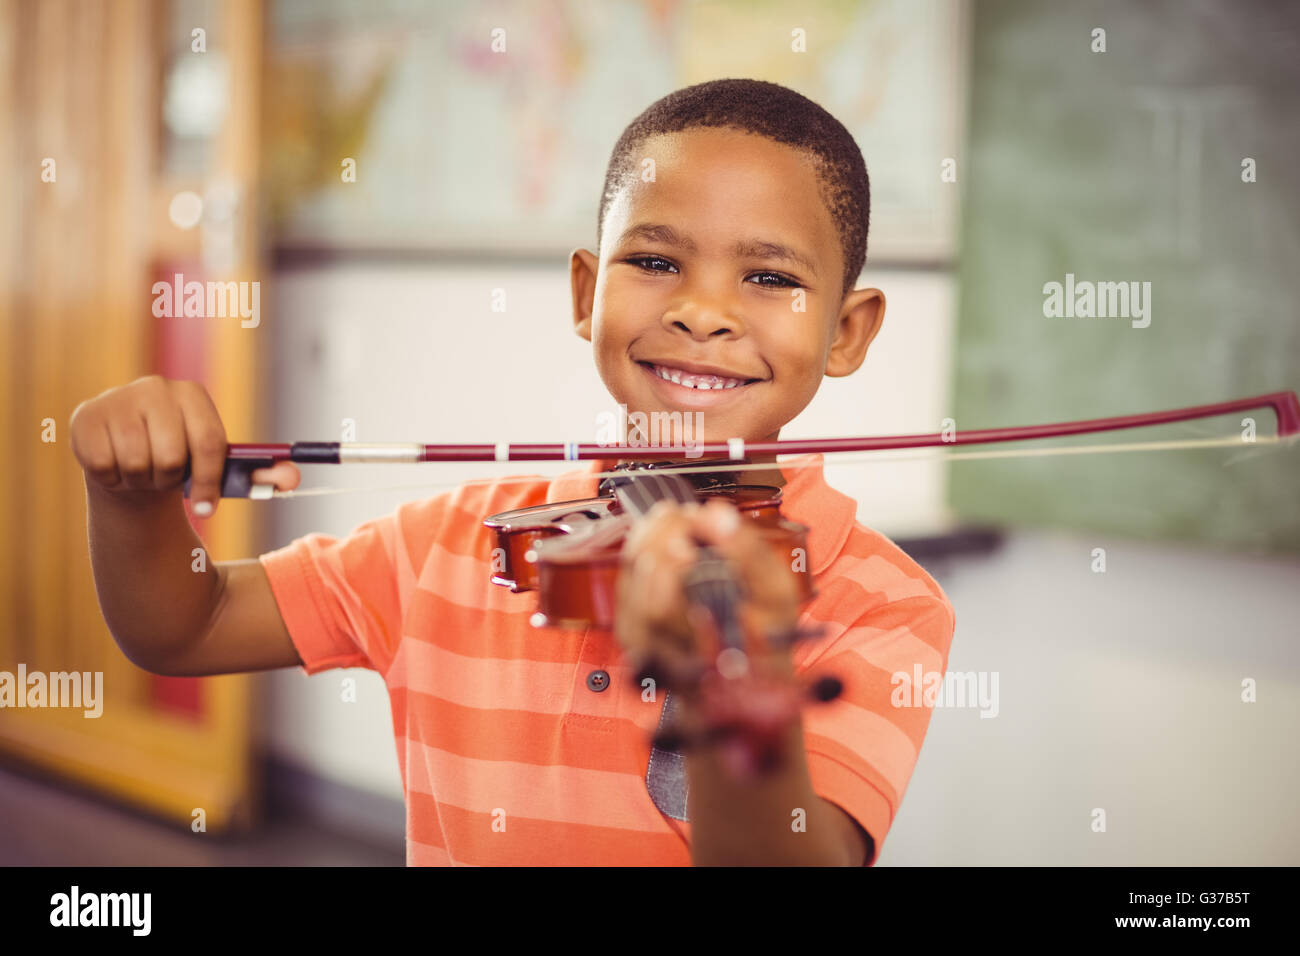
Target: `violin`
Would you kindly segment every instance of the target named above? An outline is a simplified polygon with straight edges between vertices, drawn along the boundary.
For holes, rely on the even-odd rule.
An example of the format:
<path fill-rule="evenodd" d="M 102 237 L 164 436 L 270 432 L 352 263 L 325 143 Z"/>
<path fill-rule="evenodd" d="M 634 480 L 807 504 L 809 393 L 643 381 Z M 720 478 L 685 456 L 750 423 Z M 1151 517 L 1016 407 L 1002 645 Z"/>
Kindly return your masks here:
<path fill-rule="evenodd" d="M 725 500 L 762 530 L 763 538 L 773 550 L 787 559 L 795 549 L 806 549 L 806 528 L 784 519 L 779 510 L 781 491 L 775 486 L 739 484 L 720 473 L 658 474 L 656 470 L 670 466 L 672 462 L 624 463 L 614 470 L 621 474 L 603 480 L 595 498 L 547 504 L 497 514 L 486 519 L 483 524 L 495 533 L 503 569 L 493 575 L 492 583 L 511 588 L 511 592 L 538 591 L 538 611 L 532 622 L 537 626 L 609 629 L 613 627 L 620 548 L 633 520 L 644 515 L 661 497 L 680 503 Z M 815 594 L 808 573 L 792 570 L 802 602 Z"/>
<path fill-rule="evenodd" d="M 662 499 L 681 504 L 726 501 L 757 528 L 763 541 L 790 571 L 801 605 L 816 593 L 805 562 L 793 558 L 806 552 L 807 527 L 785 519 L 779 511 L 781 490 L 774 486 L 740 484 L 718 472 L 660 473 L 674 462 L 623 463 L 599 486 L 598 497 L 525 508 L 490 516 L 483 524 L 494 532 L 502 567 L 491 580 L 516 592 L 537 591 L 539 608 L 532 618 L 533 626 L 613 630 L 622 547 L 633 524 Z M 655 747 L 672 752 L 729 741 L 738 775 L 772 772 L 781 766 L 786 733 L 805 702 L 832 700 L 842 692 L 842 682 L 827 674 L 807 683 L 783 681 L 757 674 L 750 665 L 747 637 L 740 624 L 739 607 L 745 595 L 726 558 L 703 545 L 683 584 L 687 601 L 705 610 L 715 641 L 702 666 L 688 673 L 665 674 L 662 663 L 652 663 L 637 676 L 638 683 L 647 678 L 694 694 L 702 727 L 690 732 L 669 723 L 654 738 Z M 776 647 L 784 647 L 815 632 L 771 636 Z"/>

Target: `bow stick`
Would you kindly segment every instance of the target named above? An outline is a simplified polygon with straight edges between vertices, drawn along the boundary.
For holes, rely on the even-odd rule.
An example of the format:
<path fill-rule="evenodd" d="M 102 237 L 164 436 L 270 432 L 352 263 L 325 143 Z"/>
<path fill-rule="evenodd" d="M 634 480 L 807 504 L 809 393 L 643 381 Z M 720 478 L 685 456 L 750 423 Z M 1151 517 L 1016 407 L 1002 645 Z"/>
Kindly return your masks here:
<path fill-rule="evenodd" d="M 273 498 L 273 486 L 253 484 L 252 473 L 281 461 L 307 464 L 318 463 L 567 461 L 617 458 L 651 460 L 691 460 L 708 456 L 714 460 L 698 465 L 711 471 L 728 470 L 715 459 L 724 455 L 735 470 L 767 466 L 745 463 L 746 456 L 857 452 L 1025 441 L 1176 423 L 1271 407 L 1277 419 L 1277 433 L 1271 440 L 1293 442 L 1300 434 L 1300 398 L 1291 390 L 1214 403 L 1132 415 L 1016 427 L 991 428 L 944 433 L 746 442 L 738 437 L 722 442 L 702 442 L 689 446 L 646 446 L 593 443 L 531 443 L 455 444 L 315 442 L 229 444 L 222 483 L 221 497 Z M 189 495 L 189 477 L 187 468 L 184 494 Z M 1127 447 L 1119 444 L 1103 450 L 1117 450 Z"/>

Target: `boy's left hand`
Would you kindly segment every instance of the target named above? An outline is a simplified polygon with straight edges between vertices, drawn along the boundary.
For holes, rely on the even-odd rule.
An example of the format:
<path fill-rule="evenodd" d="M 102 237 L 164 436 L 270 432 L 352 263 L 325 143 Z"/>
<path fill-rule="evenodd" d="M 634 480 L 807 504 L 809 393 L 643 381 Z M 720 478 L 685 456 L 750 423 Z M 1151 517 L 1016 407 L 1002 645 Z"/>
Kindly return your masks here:
<path fill-rule="evenodd" d="M 675 693 L 689 700 L 694 689 L 691 677 L 711 665 L 719 649 L 708 613 L 685 601 L 684 574 L 698 556 L 698 547 L 706 544 L 731 562 L 744 594 L 739 613 L 750 663 L 755 672 L 787 677 L 793 674 L 788 646 L 768 646 L 766 636 L 793 632 L 800 613 L 798 583 L 790 567 L 764 540 L 758 527 L 728 502 L 714 500 L 702 505 L 659 502 L 634 526 L 622 548 L 614 633 L 630 657 L 636 675 L 647 667 Z"/>

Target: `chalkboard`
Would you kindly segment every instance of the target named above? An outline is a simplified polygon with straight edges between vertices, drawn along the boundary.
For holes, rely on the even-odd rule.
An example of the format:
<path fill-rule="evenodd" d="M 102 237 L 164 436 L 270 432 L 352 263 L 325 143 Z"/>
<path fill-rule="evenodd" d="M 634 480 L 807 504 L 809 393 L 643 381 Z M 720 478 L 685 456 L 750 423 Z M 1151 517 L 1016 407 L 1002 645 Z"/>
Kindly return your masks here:
<path fill-rule="evenodd" d="M 1257 2 L 1171 3 L 977 2 L 973 9 L 969 146 L 957 166 L 962 202 L 954 417 L 959 430 L 1116 415 L 1200 404 L 1300 386 L 1300 5 Z M 949 475 L 950 505 L 962 518 L 1203 543 L 1253 552 L 1300 552 L 1300 448 L 1294 445 L 952 462 Z M 1240 415 L 1185 425 L 1111 434 L 1103 440 L 1155 441 L 1240 434 Z M 1274 418 L 1266 409 L 1255 416 L 1260 434 L 1273 434 Z M 1060 307 L 1068 289 L 1083 310 Z M 1088 309 L 1087 282 L 1098 295 Z"/>

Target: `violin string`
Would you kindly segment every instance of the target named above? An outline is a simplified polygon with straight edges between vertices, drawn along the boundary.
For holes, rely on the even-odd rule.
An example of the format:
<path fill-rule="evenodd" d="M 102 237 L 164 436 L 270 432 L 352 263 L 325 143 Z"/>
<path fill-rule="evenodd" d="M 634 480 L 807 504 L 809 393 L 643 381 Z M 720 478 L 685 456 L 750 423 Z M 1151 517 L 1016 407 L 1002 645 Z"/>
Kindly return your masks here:
<path fill-rule="evenodd" d="M 1225 466 L 1277 449 L 1251 446 L 1276 446 L 1295 443 L 1295 439 L 1271 435 L 1256 437 L 1253 442 L 1246 442 L 1239 435 L 1221 438 L 1172 440 L 1159 442 L 1133 442 L 1098 445 L 1060 446 L 1040 449 L 951 451 L 941 448 L 885 450 L 855 453 L 837 453 L 824 463 L 880 463 L 940 459 L 947 461 L 988 460 L 1147 451 L 1245 447 L 1245 452 L 1224 462 Z M 325 487 L 272 492 L 272 498 L 295 498 L 366 492 L 413 491 L 434 488 L 454 488 L 467 485 L 526 482 L 558 477 L 533 474 L 383 486 Z M 702 472 L 769 471 L 775 468 L 785 471 L 817 466 L 815 461 L 779 461 L 688 465 L 656 468 L 658 474 L 686 474 Z M 625 472 L 588 472 L 582 477 L 596 479 L 618 476 Z"/>

